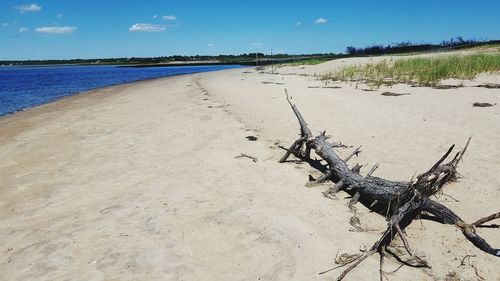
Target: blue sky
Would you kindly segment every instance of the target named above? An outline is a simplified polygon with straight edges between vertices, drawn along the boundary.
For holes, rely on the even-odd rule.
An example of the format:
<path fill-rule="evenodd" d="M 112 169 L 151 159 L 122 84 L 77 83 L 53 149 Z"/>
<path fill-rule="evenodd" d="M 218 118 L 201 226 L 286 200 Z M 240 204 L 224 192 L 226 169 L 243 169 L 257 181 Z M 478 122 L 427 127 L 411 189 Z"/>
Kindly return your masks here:
<path fill-rule="evenodd" d="M 320 0 L 300 1 L 291 0 L 285 1 L 243 1 L 147 0 L 139 1 L 117 0 L 51 0 L 29 1 L 0 0 L 0 60 L 89 58 L 106 57 L 136 57 L 204 54 L 235 54 L 251 52 L 269 52 L 271 48 L 276 52 L 284 52 L 293 54 L 343 52 L 348 45 L 363 46 L 378 43 L 385 44 L 409 40 L 413 42 L 436 42 L 453 37 L 500 39 L 500 0 L 373 1 L 324 1 Z"/>

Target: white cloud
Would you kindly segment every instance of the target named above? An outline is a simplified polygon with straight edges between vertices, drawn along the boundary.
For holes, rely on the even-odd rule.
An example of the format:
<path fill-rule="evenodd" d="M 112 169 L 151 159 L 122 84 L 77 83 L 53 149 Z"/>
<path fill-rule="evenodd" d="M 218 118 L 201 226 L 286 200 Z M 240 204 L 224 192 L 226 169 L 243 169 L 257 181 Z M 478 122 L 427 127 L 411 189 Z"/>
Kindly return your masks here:
<path fill-rule="evenodd" d="M 301 23 L 300 21 L 296 23 L 296 26 L 301 26 L 302 25 L 302 21 Z"/>
<path fill-rule="evenodd" d="M 65 34 L 72 33 L 77 30 L 77 28 L 72 26 L 51 26 L 49 27 L 39 27 L 35 28 L 35 31 L 39 33 L 52 34 Z"/>
<path fill-rule="evenodd" d="M 208 43 L 207 46 L 209 47 L 213 47 L 216 45 L 213 43 Z"/>
<path fill-rule="evenodd" d="M 63 18 L 64 15 L 61 13 L 57 15 L 57 18 Z"/>
<path fill-rule="evenodd" d="M 166 27 L 159 25 L 150 24 L 142 23 L 138 23 L 133 25 L 129 28 L 130 33 L 131 32 L 158 32 L 163 31 L 167 28 Z"/>
<path fill-rule="evenodd" d="M 6 23 L 2 23 L 1 26 L 4 27 L 8 27 L 11 25 L 9 23 L 5 22 Z"/>
<path fill-rule="evenodd" d="M 21 27 L 19 30 L 19 32 L 23 33 L 24 32 L 28 32 L 29 30 L 29 28 L 25 27 Z"/>
<path fill-rule="evenodd" d="M 255 42 L 251 44 L 251 45 L 255 47 L 259 47 L 263 45 L 263 43 L 261 42 Z"/>
<path fill-rule="evenodd" d="M 322 17 L 318 18 L 315 22 L 317 24 L 323 24 L 327 23 L 327 20 L 324 18 L 320 18 Z"/>
<path fill-rule="evenodd" d="M 42 7 L 36 4 L 25 4 L 23 5 L 22 5 L 14 7 L 16 9 L 18 9 L 21 13 L 30 12 L 38 12 L 42 10 Z"/>
<path fill-rule="evenodd" d="M 155 15 L 153 15 L 153 18 L 156 19 L 158 17 L 155 13 Z"/>
<path fill-rule="evenodd" d="M 168 20 L 172 21 L 177 19 L 175 15 L 167 15 L 163 16 L 163 18 L 164 20 Z"/>

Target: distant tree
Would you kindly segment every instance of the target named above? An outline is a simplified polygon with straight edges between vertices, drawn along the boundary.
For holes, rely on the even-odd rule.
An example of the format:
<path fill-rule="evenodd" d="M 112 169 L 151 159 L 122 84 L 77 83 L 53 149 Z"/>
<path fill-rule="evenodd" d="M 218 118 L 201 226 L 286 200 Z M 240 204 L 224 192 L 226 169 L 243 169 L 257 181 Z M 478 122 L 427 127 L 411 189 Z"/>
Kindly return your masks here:
<path fill-rule="evenodd" d="M 357 53 L 357 48 L 353 46 L 348 46 L 346 49 L 346 53 L 349 55 L 357 55 L 358 51 Z"/>

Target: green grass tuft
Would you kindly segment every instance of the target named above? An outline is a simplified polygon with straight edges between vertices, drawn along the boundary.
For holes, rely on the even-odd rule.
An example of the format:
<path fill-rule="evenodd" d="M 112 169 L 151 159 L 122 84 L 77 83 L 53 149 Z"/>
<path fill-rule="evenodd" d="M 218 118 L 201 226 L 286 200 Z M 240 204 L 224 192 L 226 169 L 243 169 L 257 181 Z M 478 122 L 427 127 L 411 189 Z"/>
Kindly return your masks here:
<path fill-rule="evenodd" d="M 315 65 L 323 63 L 327 61 L 332 60 L 332 58 L 308 58 L 310 59 L 305 59 L 292 62 L 285 63 L 278 65 L 281 66 L 294 66 L 311 65 Z"/>
<path fill-rule="evenodd" d="M 401 59 L 393 61 L 389 61 L 385 60 L 375 64 L 370 64 L 362 66 L 351 66 L 322 76 L 322 80 L 336 80 L 359 81 L 367 82 L 369 84 L 379 86 L 385 84 L 404 83 L 423 86 L 434 86 L 444 79 L 450 78 L 463 79 L 472 79 L 480 73 L 490 73 L 500 71 L 500 53 L 485 53 L 462 56 L 455 55 L 432 58 L 423 58 Z"/>

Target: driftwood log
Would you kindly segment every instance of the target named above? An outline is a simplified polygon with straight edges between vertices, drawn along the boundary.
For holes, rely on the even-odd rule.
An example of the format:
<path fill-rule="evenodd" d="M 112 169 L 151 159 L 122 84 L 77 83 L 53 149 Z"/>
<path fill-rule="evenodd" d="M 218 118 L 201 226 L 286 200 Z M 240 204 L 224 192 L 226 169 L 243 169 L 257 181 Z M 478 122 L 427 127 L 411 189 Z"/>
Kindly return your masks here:
<path fill-rule="evenodd" d="M 350 169 L 346 163 L 350 158 L 360 152 L 359 147 L 345 159 L 341 159 L 336 153 L 334 148 L 343 146 L 342 144 L 328 141 L 324 131 L 315 137 L 298 109 L 290 100 L 286 91 L 286 98 L 299 122 L 300 126 L 300 136 L 286 151 L 280 162 L 285 162 L 292 154 L 301 160 L 306 162 L 324 174 L 314 181 L 320 183 L 331 180 L 334 184 L 324 195 L 332 195 L 343 190 L 352 197 L 349 207 L 359 202 L 370 210 L 384 216 L 388 223 L 387 228 L 378 241 L 368 250 L 363 254 L 355 255 L 339 266 L 321 273 L 325 273 L 340 267 L 350 265 L 339 275 L 338 280 L 342 280 L 350 271 L 368 257 L 376 253 L 380 254 L 380 279 L 383 280 L 383 259 L 386 254 L 395 255 L 387 248 L 396 236 L 400 237 L 407 252 L 413 258 L 413 263 L 406 262 L 397 257 L 398 261 L 410 266 L 421 267 L 430 267 L 428 263 L 414 254 L 404 231 L 416 218 L 431 220 L 444 224 L 456 226 L 475 247 L 489 254 L 500 257 L 500 249 L 494 248 L 475 232 L 477 227 L 486 227 L 485 223 L 500 218 L 500 211 L 471 223 L 467 223 L 451 210 L 445 206 L 429 198 L 440 192 L 444 185 L 458 179 L 457 168 L 470 142 L 470 137 L 464 147 L 450 161 L 443 164 L 453 150 L 454 145 L 427 171 L 408 181 L 392 181 L 373 176 L 372 174 L 378 165 L 371 169 L 367 176 L 363 177 L 360 173 L 361 166 L 356 165 Z M 313 150 L 326 164 L 325 166 L 322 161 L 310 158 Z"/>

